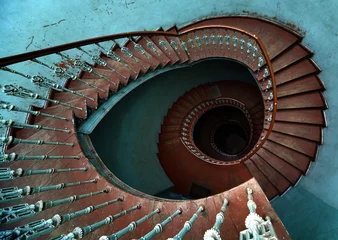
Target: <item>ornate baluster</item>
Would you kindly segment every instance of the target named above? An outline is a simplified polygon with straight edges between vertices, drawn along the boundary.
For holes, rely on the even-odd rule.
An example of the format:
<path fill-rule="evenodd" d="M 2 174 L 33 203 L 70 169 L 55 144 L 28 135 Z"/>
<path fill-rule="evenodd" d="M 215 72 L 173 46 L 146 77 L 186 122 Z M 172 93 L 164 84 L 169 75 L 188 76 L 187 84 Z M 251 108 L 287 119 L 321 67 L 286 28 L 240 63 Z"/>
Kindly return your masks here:
<path fill-rule="evenodd" d="M 276 235 L 273 227 L 271 223 L 271 219 L 267 216 L 265 222 L 256 212 L 257 205 L 256 204 L 253 200 L 252 194 L 253 192 L 251 188 L 247 188 L 248 200 L 247 205 L 250 213 L 249 214 L 245 220 L 245 225 L 247 229 L 240 232 L 240 240 L 251 240 L 249 239 L 258 240 L 262 239 L 273 240 L 277 240 L 277 236 Z"/>
<path fill-rule="evenodd" d="M 218 31 L 219 32 L 217 36 L 218 42 L 220 46 L 222 54 L 221 56 L 224 56 L 224 51 L 223 42 L 223 38 L 222 33 L 221 35 L 219 28 Z"/>
<path fill-rule="evenodd" d="M 200 206 L 196 213 L 192 216 L 190 220 L 185 222 L 183 229 L 175 236 L 172 238 L 167 239 L 170 240 L 183 240 L 183 239 L 187 232 L 188 232 L 192 229 L 192 225 L 196 220 L 199 214 L 203 211 L 204 211 L 204 206 Z"/>
<path fill-rule="evenodd" d="M 196 49 L 194 43 L 192 39 L 191 40 L 189 36 L 188 41 L 188 43 L 193 50 L 196 55 Z"/>
<path fill-rule="evenodd" d="M 214 34 L 212 32 L 210 36 L 210 37 L 212 45 L 214 46 L 214 50 L 216 50 L 216 38 Z"/>
<path fill-rule="evenodd" d="M 179 56 L 180 54 L 180 52 L 178 47 L 176 43 L 173 39 L 172 40 L 171 38 L 169 43 L 172 48 L 176 51 Z"/>
<path fill-rule="evenodd" d="M 12 111 L 23 112 L 31 114 L 37 116 L 41 115 L 41 116 L 53 118 L 61 120 L 63 120 L 67 121 L 67 119 L 66 118 L 53 115 L 42 113 L 39 111 L 34 111 L 26 109 L 23 109 L 16 106 L 10 104 L 10 103 L 2 101 L 0 101 L 0 109 L 7 109 L 8 111 Z"/>
<path fill-rule="evenodd" d="M 205 44 L 207 48 L 209 53 L 211 54 L 211 52 L 209 46 L 209 39 L 208 35 L 204 34 L 202 37 Z"/>
<path fill-rule="evenodd" d="M 228 203 L 227 199 L 224 199 L 224 202 L 221 208 L 221 210 L 216 216 L 216 220 L 214 226 L 210 229 L 205 232 L 204 237 L 203 239 L 206 240 L 213 239 L 217 240 L 221 240 L 220 232 L 220 228 L 222 224 L 224 221 L 224 214 L 226 210 Z"/>
<path fill-rule="evenodd" d="M 52 66 L 44 63 L 36 59 L 32 59 L 31 61 L 35 62 L 48 68 L 54 71 L 55 73 L 58 77 L 62 77 L 66 79 L 69 79 L 76 80 L 82 83 L 98 90 L 102 92 L 104 92 L 106 91 L 102 89 L 81 79 L 79 78 L 75 75 L 67 71 L 66 70 L 59 67 Z"/>
<path fill-rule="evenodd" d="M 232 41 L 235 53 L 235 58 L 237 58 L 237 46 L 238 38 L 236 36 L 236 32 L 234 32 L 234 36 L 232 37 Z"/>
<path fill-rule="evenodd" d="M 77 239 L 81 239 L 86 236 L 90 233 L 96 230 L 105 225 L 111 224 L 112 222 L 121 217 L 137 209 L 139 209 L 142 207 L 139 205 L 137 205 L 130 208 L 112 216 L 109 216 L 103 220 L 100 221 L 82 228 L 78 227 L 77 227 L 70 233 L 66 235 L 55 239 L 68 240 Z"/>
<path fill-rule="evenodd" d="M 274 97 L 273 92 L 270 92 L 269 97 L 268 95 L 267 101 L 271 101 L 273 98 Z"/>
<path fill-rule="evenodd" d="M 154 66 L 155 64 L 151 58 L 140 44 L 135 43 L 134 41 L 130 40 L 134 45 L 135 50 L 139 52 L 144 56 L 145 56 Z"/>
<path fill-rule="evenodd" d="M 94 101 L 94 99 L 82 94 L 72 90 L 68 89 L 45 77 L 36 75 L 37 76 L 31 76 L 26 74 L 20 73 L 11 69 L 7 68 L 6 67 L 6 71 L 17 74 L 26 78 L 32 81 L 32 83 L 41 87 L 51 88 L 57 91 L 63 91 L 68 92 L 72 94 L 80 96 L 88 99 Z M 38 63 L 41 65 L 48 67 L 48 65 L 41 62 L 36 59 L 31 59 L 31 61 Z"/>
<path fill-rule="evenodd" d="M 83 215 L 88 214 L 100 208 L 107 206 L 120 200 L 120 198 L 113 200 L 97 205 L 88 207 L 84 209 L 71 213 L 60 216 L 59 214 L 54 215 L 51 219 L 45 220 L 44 219 L 29 223 L 22 226 L 16 228 L 7 232 L 8 236 L 13 236 L 9 239 L 32 239 L 42 235 L 47 234 L 51 232 L 62 224 L 70 220 Z"/>
<path fill-rule="evenodd" d="M 188 49 L 187 45 L 184 41 L 180 40 L 181 45 L 184 50 L 187 54 L 189 57 L 191 55 Z"/>
<path fill-rule="evenodd" d="M 160 56 L 160 54 L 157 50 L 154 43 L 151 41 L 149 41 L 146 37 L 147 46 L 150 50 L 154 52 L 159 58 Z"/>
<path fill-rule="evenodd" d="M 228 57 L 230 57 L 230 37 L 228 33 L 228 31 L 224 37 L 225 41 L 225 42 L 227 46 L 228 52 Z"/>
<path fill-rule="evenodd" d="M 171 55 L 170 51 L 168 51 L 168 47 L 165 41 L 161 40 L 159 40 L 159 44 L 164 50 L 165 51 L 169 54 L 167 55 Z"/>
<path fill-rule="evenodd" d="M 40 125 L 33 125 L 24 123 L 20 123 L 10 119 L 11 120 L 4 120 L 0 118 L 0 125 L 3 125 L 7 127 L 18 128 L 38 129 L 40 130 L 40 129 L 44 130 L 60 132 L 71 133 L 71 130 L 63 129 L 59 129 L 55 128 L 47 127 Z"/>
<path fill-rule="evenodd" d="M 159 211 L 161 210 L 157 208 L 157 209 L 153 211 L 147 215 L 143 217 L 135 222 L 131 222 L 128 226 L 113 234 L 109 236 L 101 236 L 99 240 L 117 240 L 121 238 L 128 233 L 135 230 L 137 226 L 144 222 L 157 213 L 161 212 Z"/>
<path fill-rule="evenodd" d="M 106 53 L 107 56 L 113 60 L 118 62 L 125 66 L 127 68 L 135 74 L 137 74 L 137 72 L 131 68 L 128 64 L 121 60 L 121 58 L 110 49 L 110 51 L 109 49 Z"/>
<path fill-rule="evenodd" d="M 95 56 L 89 53 L 82 48 L 80 47 L 76 48 L 88 55 L 96 64 L 106 67 L 114 72 L 120 76 L 125 79 L 126 79 L 128 78 L 121 73 L 112 67 L 103 59 L 98 56 Z"/>
<path fill-rule="evenodd" d="M 243 59 L 244 49 L 245 43 L 244 36 L 242 33 L 242 38 L 240 39 L 240 43 L 241 55 L 241 59 Z"/>
<path fill-rule="evenodd" d="M 121 50 L 124 54 L 131 58 L 131 59 L 137 63 L 145 70 L 147 70 L 145 66 L 137 59 L 127 47 L 122 47 Z"/>
<path fill-rule="evenodd" d="M 56 159 L 80 159 L 80 156 L 52 156 L 46 155 L 36 156 L 32 156 L 22 155 L 14 153 L 9 153 L 11 154 L 0 154 L 0 164 L 2 163 L 6 163 L 14 161 L 23 160 L 39 160 Z"/>
<path fill-rule="evenodd" d="M 156 225 L 153 230 L 148 233 L 144 236 L 139 239 L 141 240 L 149 240 L 151 239 L 158 234 L 162 232 L 164 227 L 169 223 L 178 215 L 182 213 L 182 209 L 181 208 L 178 210 L 161 223 L 157 224 Z"/>
<path fill-rule="evenodd" d="M 1 146 L 1 142 L 5 145 L 15 144 L 19 144 L 19 143 L 24 144 L 28 144 L 45 145 L 60 145 L 73 147 L 74 145 L 74 143 L 57 142 L 53 142 L 40 140 L 34 140 L 15 138 L 11 136 L 7 137 L 0 137 L 0 144 Z"/>
<path fill-rule="evenodd" d="M 269 74 L 269 69 L 266 67 L 264 70 L 263 77 L 262 81 L 264 81 Z"/>
<path fill-rule="evenodd" d="M 107 190 L 100 190 L 102 191 L 93 192 L 85 194 L 79 195 L 75 195 L 67 198 L 51 201 L 44 202 L 41 200 L 37 202 L 34 204 L 30 204 L 26 203 L 13 206 L 7 207 L 0 209 L 0 218 L 1 218 L 0 222 L 1 224 L 6 223 L 11 223 L 27 218 L 34 216 L 47 209 L 60 205 L 70 203 L 89 197 L 108 192 Z"/>
<path fill-rule="evenodd" d="M 5 85 L 3 88 L 3 92 L 7 94 L 7 95 L 19 97 L 24 98 L 34 99 L 38 99 L 48 101 L 53 103 L 58 104 L 72 108 L 82 111 L 83 109 L 79 107 L 55 100 L 47 98 L 44 97 L 36 93 L 35 93 L 31 90 L 25 88 L 21 86 L 16 86 L 11 84 L 9 85 Z"/>
<path fill-rule="evenodd" d="M 27 186 L 24 188 L 20 189 L 16 187 L 14 187 L 4 188 L 0 189 L 0 203 L 4 203 L 6 202 L 18 200 L 24 198 L 25 196 L 32 195 L 38 193 L 47 191 L 63 189 L 63 188 L 75 186 L 90 183 L 96 183 L 98 179 L 94 179 L 92 180 L 88 180 L 79 182 L 67 183 L 63 183 L 55 185 L 44 186 L 38 187 L 33 187 Z"/>
<path fill-rule="evenodd" d="M 78 59 L 73 59 L 66 55 L 61 53 L 55 53 L 62 57 L 72 61 L 75 64 L 73 65 L 83 71 L 91 73 L 95 75 L 101 79 L 102 79 L 109 82 L 110 83 L 116 86 L 116 83 L 111 81 L 107 77 L 102 75 L 95 71 L 93 69 L 89 64 L 83 61 L 81 61 Z"/>
<path fill-rule="evenodd" d="M 11 168 L 0 168 L 0 182 L 3 181 L 7 181 L 15 179 L 19 177 L 29 176 L 30 175 L 47 174 L 60 173 L 64 172 L 81 171 L 85 171 L 87 170 L 86 166 L 85 168 L 78 168 L 58 169 L 54 169 L 54 168 L 42 170 L 24 170 L 20 168 L 16 169 L 15 171 L 10 169 Z"/>

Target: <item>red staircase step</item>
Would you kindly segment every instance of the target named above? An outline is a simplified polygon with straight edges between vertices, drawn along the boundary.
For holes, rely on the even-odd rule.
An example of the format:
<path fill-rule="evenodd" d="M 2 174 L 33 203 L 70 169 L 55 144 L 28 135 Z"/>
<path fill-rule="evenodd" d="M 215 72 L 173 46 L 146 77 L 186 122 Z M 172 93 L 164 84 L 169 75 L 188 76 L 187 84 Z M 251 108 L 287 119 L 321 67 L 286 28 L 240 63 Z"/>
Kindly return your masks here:
<path fill-rule="evenodd" d="M 173 110 L 170 109 L 167 114 L 168 117 L 174 118 L 178 118 L 182 119 L 185 118 L 186 115 L 179 112 L 177 112 Z"/>
<path fill-rule="evenodd" d="M 312 108 L 322 108 L 326 110 L 327 106 L 321 92 L 312 92 L 310 93 L 304 93 L 296 95 L 280 98 L 278 98 L 277 105 L 277 109 L 291 109 Z"/>
<path fill-rule="evenodd" d="M 98 92 L 94 89 L 86 89 L 84 90 L 78 90 L 77 92 L 93 99 L 95 100 L 93 100 L 86 98 L 67 92 L 56 92 L 53 99 L 56 100 L 67 103 L 67 102 L 76 100 L 83 101 L 85 100 L 88 106 L 92 108 L 97 109 L 98 105 Z"/>
<path fill-rule="evenodd" d="M 149 37 L 145 36 L 139 39 L 138 44 L 139 44 L 154 58 L 156 58 L 160 63 L 162 68 L 166 66 L 170 63 L 170 59 L 162 52 L 162 50 L 157 47 L 157 46 Z M 156 52 L 154 52 L 148 45 L 148 41 L 156 50 Z"/>
<path fill-rule="evenodd" d="M 257 181 L 263 190 L 269 200 L 270 200 L 278 196 L 278 192 L 274 185 L 270 182 L 266 176 L 261 172 L 253 162 L 250 158 L 249 160 L 248 160 L 244 162 L 246 166 L 249 170 L 251 174 L 255 177 Z"/>
<path fill-rule="evenodd" d="M 138 68 L 135 68 L 135 70 L 132 66 L 128 64 L 129 65 L 131 69 L 130 69 L 122 63 L 114 60 L 106 56 L 102 56 L 102 57 L 109 65 L 113 67 L 125 76 L 129 76 L 134 79 L 137 79 L 139 71 L 138 72 Z M 122 58 L 121 59 L 122 61 Z M 132 71 L 133 70 L 135 71 Z"/>
<path fill-rule="evenodd" d="M 254 155 L 250 158 L 255 164 L 259 170 L 263 173 L 276 188 L 280 194 L 282 194 L 286 191 L 288 190 L 291 185 L 289 181 L 280 173 L 267 163 L 259 156 L 258 155 Z"/>
<path fill-rule="evenodd" d="M 160 137 L 159 138 L 160 142 L 170 140 L 175 139 L 180 137 L 180 131 L 177 131 L 173 132 L 167 132 L 160 134 Z"/>
<path fill-rule="evenodd" d="M 306 173 L 308 169 L 309 165 L 311 161 L 310 157 L 309 157 L 289 148 L 283 146 L 269 140 L 264 143 L 263 148 L 269 151 L 279 157 L 285 161 L 286 161 L 300 170 L 304 173 Z"/>
<path fill-rule="evenodd" d="M 305 57 L 313 55 L 312 54 L 312 52 L 311 52 L 300 43 L 298 43 L 290 47 L 285 51 L 276 57 L 272 62 L 274 72 L 276 72 L 284 68 L 285 68 L 294 63 Z"/>
<path fill-rule="evenodd" d="M 182 96 L 183 99 L 187 101 L 192 105 L 196 107 L 197 106 L 202 102 L 198 100 L 193 97 L 193 95 L 189 92 L 191 91 L 187 92 Z"/>
<path fill-rule="evenodd" d="M 87 105 L 86 100 L 80 99 L 76 99 L 68 102 L 67 103 L 81 108 L 83 109 L 82 111 L 80 110 L 64 106 L 61 107 L 64 107 L 65 111 L 73 111 L 75 115 L 76 116 L 80 118 L 85 119 L 87 118 Z M 57 112 L 59 111 L 58 109 L 61 105 L 58 104 L 58 105 L 51 104 L 51 105 L 43 111 L 48 114 L 53 114 L 53 112 Z"/>
<path fill-rule="evenodd" d="M 197 61 L 201 59 L 200 52 L 199 48 L 198 47 L 195 42 L 195 36 L 194 34 L 190 32 L 190 33 L 182 35 L 180 37 L 181 40 L 186 43 L 188 49 L 189 55 L 190 53 L 189 59 L 189 63 L 191 63 Z M 192 40 L 193 48 L 189 42 L 189 40 Z"/>
<path fill-rule="evenodd" d="M 129 57 L 120 50 L 122 49 L 118 47 L 114 47 L 116 48 L 113 48 L 115 54 L 118 55 L 122 62 L 126 63 L 130 68 L 134 70 L 134 72 L 138 73 L 137 75 L 138 77 L 141 72 L 141 74 L 146 72 L 142 67 L 141 65 L 136 62 L 131 58 Z M 135 77 L 134 79 L 136 79 Z"/>
<path fill-rule="evenodd" d="M 282 70 L 275 74 L 276 84 L 279 85 L 289 82 L 298 78 L 303 77 L 312 73 L 316 73 L 320 72 L 320 71 L 311 59 L 304 59 Z"/>
<path fill-rule="evenodd" d="M 182 123 L 182 119 L 176 118 L 165 117 L 163 121 L 163 125 L 180 125 Z"/>
<path fill-rule="evenodd" d="M 276 116 L 276 120 L 279 121 L 288 122 L 299 123 L 303 123 L 319 125 L 324 126 L 326 125 L 325 118 L 322 110 L 318 109 L 298 109 L 294 110 L 278 110 Z"/>
<path fill-rule="evenodd" d="M 277 120 L 274 124 L 273 129 L 274 132 L 277 132 L 294 136 L 314 141 L 320 144 L 322 141 L 322 128 L 318 126 L 312 125 L 303 124 L 295 123 L 277 122 Z"/>
<path fill-rule="evenodd" d="M 317 75 L 316 74 L 313 74 L 306 76 L 296 80 L 296 81 L 287 82 L 287 83 L 277 86 L 277 93 L 278 97 L 290 96 L 295 94 L 307 92 L 319 90 L 321 91 L 325 90 L 324 86 L 322 85 L 321 81 Z"/>
<path fill-rule="evenodd" d="M 109 95 L 109 83 L 106 82 L 106 81 L 99 79 L 88 81 L 88 79 L 87 79 L 83 81 L 85 81 L 103 90 L 103 91 L 96 89 L 83 83 L 79 81 L 73 80 L 75 81 L 71 81 L 68 87 L 70 89 L 76 91 L 81 90 L 92 89 L 96 90 L 99 95 L 99 97 L 103 99 L 107 99 Z"/>
<path fill-rule="evenodd" d="M 163 126 L 162 124 L 161 129 L 161 133 L 170 132 L 180 131 L 181 126 L 179 125 Z"/>
<path fill-rule="evenodd" d="M 167 39 L 163 36 L 159 35 L 155 36 L 150 37 L 157 47 L 170 59 L 170 64 L 172 65 L 180 61 L 180 59 L 178 55 L 177 55 L 175 51 L 171 46 Z M 166 46 L 162 46 L 160 43 L 160 41 L 164 43 L 165 45 Z"/>
<path fill-rule="evenodd" d="M 257 153 L 261 158 L 269 164 L 286 178 L 294 185 L 297 183 L 302 175 L 302 172 L 288 163 L 286 162 L 282 159 L 268 151 L 263 148 L 261 148 Z"/>
<path fill-rule="evenodd" d="M 206 94 L 204 90 L 201 86 L 197 87 L 196 86 L 195 90 L 199 96 L 200 96 L 203 101 L 204 101 L 208 100 L 208 96 Z"/>
<path fill-rule="evenodd" d="M 274 142 L 282 145 L 295 150 L 299 152 L 314 158 L 316 155 L 318 149 L 318 145 L 315 142 L 311 141 L 305 139 L 283 134 L 282 133 L 272 132 L 269 137 L 269 140 L 274 141 Z"/>

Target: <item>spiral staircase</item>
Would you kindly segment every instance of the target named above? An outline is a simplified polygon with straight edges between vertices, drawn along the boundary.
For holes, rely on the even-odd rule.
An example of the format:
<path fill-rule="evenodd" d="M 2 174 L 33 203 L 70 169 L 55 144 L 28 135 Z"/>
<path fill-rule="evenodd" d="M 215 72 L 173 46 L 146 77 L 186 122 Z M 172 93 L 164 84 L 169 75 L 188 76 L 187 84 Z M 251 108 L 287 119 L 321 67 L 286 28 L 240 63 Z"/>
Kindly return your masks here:
<path fill-rule="evenodd" d="M 2 111 L 27 113 L 27 119 L 20 121 L 1 119 L 1 124 L 7 128 L 6 137 L 2 138 L 5 150 L 0 159 L 1 167 L 0 171 L 1 236 L 5 239 L 53 238 L 58 239 L 118 239 L 126 234 L 125 239 L 152 239 L 155 235 L 159 239 L 183 239 L 183 235 L 177 235 L 183 227 L 185 239 L 202 239 L 205 232 L 211 229 L 205 239 L 239 239 L 251 239 L 253 232 L 242 235 L 242 231 L 249 227 L 245 220 L 249 212 L 270 217 L 278 239 L 291 239 L 268 201 L 284 194 L 306 174 L 310 165 L 316 158 L 319 145 L 323 143 L 322 130 L 326 125 L 324 111 L 327 107 L 322 93 L 325 89 L 318 75 L 320 69 L 311 58 L 313 53 L 301 44 L 302 36 L 297 33 L 274 22 L 259 18 L 236 16 L 226 16 L 207 19 L 180 28 L 174 27 L 164 30 L 124 33 L 76 42 L 0 59 L 1 70 L 9 77 L 17 75 L 27 79 L 27 84 L 20 86 L 7 82 L 2 85 L 3 92 L 11 97 L 46 101 L 43 108 L 31 107 L 27 109 L 2 101 L 0 106 Z M 148 77 L 180 67 L 187 67 L 211 59 L 225 59 L 245 66 L 252 75 L 254 82 L 250 84 L 236 81 L 220 81 L 197 86 L 184 94 L 174 103 L 163 120 L 158 145 L 158 159 L 163 169 L 174 185 L 174 191 L 187 197 L 192 197 L 191 186 L 197 184 L 203 188 L 194 199 L 180 201 L 150 196 L 129 186 L 118 178 L 107 168 L 92 144 L 89 134 L 113 106 L 112 99 L 132 84 L 139 86 Z M 245 131 L 244 145 L 239 152 L 225 153 L 217 142 L 217 130 L 230 122 Z M 211 120 L 220 113 L 220 109 L 233 112 L 232 119 Z M 29 76 L 22 62 L 29 62 L 40 70 Z M 31 90 L 34 85 L 48 90 L 47 97 Z M 255 200 L 258 205 L 246 205 L 249 195 L 249 202 Z M 50 70 L 50 75 L 39 75 Z M 204 125 L 197 131 L 199 123 Z M 49 59 L 57 59 L 54 64 Z M 203 195 L 206 188 L 208 193 Z"/>

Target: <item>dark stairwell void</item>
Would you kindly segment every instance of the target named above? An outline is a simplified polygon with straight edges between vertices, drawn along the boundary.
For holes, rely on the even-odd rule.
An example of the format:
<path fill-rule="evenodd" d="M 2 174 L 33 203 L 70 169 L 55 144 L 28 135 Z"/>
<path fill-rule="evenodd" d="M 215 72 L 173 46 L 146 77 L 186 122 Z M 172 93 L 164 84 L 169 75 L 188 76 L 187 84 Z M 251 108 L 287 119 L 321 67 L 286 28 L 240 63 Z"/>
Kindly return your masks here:
<path fill-rule="evenodd" d="M 215 59 L 202 62 L 179 69 L 165 72 L 150 79 L 132 91 L 116 104 L 97 126 L 90 136 L 93 144 L 98 154 L 108 169 L 119 179 L 131 187 L 141 192 L 151 195 L 171 199 L 176 199 L 199 198 L 198 194 L 193 196 L 183 196 L 173 192 L 174 185 L 167 176 L 160 163 L 157 154 L 158 153 L 157 144 L 159 140 L 158 136 L 163 119 L 168 110 L 177 99 L 192 88 L 204 84 L 224 80 L 222 81 L 232 80 L 246 82 L 256 86 L 257 85 L 251 72 L 243 65 L 234 61 Z"/>

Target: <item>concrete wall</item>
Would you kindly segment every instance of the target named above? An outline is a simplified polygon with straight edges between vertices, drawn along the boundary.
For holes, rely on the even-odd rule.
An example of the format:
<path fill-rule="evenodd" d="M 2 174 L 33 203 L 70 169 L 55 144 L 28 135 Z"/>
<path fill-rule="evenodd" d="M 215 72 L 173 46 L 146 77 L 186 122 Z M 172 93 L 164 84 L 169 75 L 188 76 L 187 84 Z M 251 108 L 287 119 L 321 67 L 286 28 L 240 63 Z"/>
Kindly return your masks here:
<path fill-rule="evenodd" d="M 153 29 L 159 26 L 167 27 L 176 24 L 181 25 L 205 17 L 229 14 L 246 14 L 254 12 L 292 24 L 300 28 L 305 34 L 304 43 L 315 52 L 314 59 L 322 69 L 321 77 L 327 88 L 325 95 L 330 108 L 326 112 L 328 128 L 324 130 L 324 144 L 320 149 L 317 161 L 313 164 L 308 176 L 303 179 L 298 186 L 284 196 L 272 202 L 274 206 L 292 235 L 296 239 L 303 239 L 302 234 L 311 235 L 310 239 L 335 239 L 334 234 L 338 232 L 337 226 L 332 223 L 337 218 L 338 200 L 338 178 L 337 143 L 338 127 L 336 123 L 338 109 L 336 75 L 338 36 L 338 2 L 334 0 L 323 1 L 311 0 L 306 1 L 278 0 L 234 0 L 222 1 L 216 0 L 200 1 L 188 0 L 184 1 L 176 0 L 84 0 L 78 1 L 28 0 L 24 1 L 2 0 L 0 4 L 0 57 L 14 54 L 63 43 L 103 35 L 134 30 Z M 17 80 L 9 75 L 4 75 L 0 72 L 1 84 Z M 5 97 L 0 95 L 1 100 Z"/>

